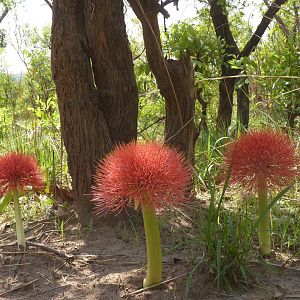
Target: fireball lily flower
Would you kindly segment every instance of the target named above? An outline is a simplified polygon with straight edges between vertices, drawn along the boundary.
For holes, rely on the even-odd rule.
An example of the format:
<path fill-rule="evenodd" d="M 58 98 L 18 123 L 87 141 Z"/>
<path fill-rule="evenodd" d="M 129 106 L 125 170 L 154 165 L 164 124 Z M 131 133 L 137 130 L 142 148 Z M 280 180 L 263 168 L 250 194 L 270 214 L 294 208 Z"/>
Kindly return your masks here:
<path fill-rule="evenodd" d="M 242 188 L 249 193 L 257 192 L 258 204 L 258 213 L 261 221 L 258 226 L 259 244 L 261 254 L 265 256 L 271 254 L 271 244 L 270 223 L 269 216 L 266 212 L 268 205 L 268 194 L 270 190 L 288 185 L 299 173 L 299 157 L 297 153 L 296 147 L 287 135 L 267 129 L 262 130 L 255 130 L 242 136 L 237 140 L 230 144 L 225 155 L 225 166 L 230 170 L 231 174 L 230 182 Z"/>
<path fill-rule="evenodd" d="M 19 193 L 24 192 L 30 189 L 34 189 L 38 190 L 43 187 L 42 174 L 38 167 L 37 163 L 32 156 L 12 152 L 14 153 L 9 153 L 0 157 L 0 197 L 5 195 L 9 196 L 8 200 L 6 204 L 7 206 L 11 198 L 14 202 L 14 209 L 16 224 L 17 239 L 18 247 L 26 248 L 26 243 L 24 229 L 22 221 L 19 199 Z"/>
<path fill-rule="evenodd" d="M 139 144 L 132 142 L 128 144 L 117 146 L 97 167 L 93 191 L 94 201 L 97 209 L 100 214 L 106 214 L 109 212 L 118 213 L 128 205 L 132 205 L 136 209 L 140 208 L 142 210 L 147 248 L 147 273 L 144 283 L 144 288 L 157 284 L 161 282 L 162 264 L 162 256 L 159 229 L 156 214 L 156 212 L 161 210 L 166 206 L 172 206 L 178 203 L 186 200 L 185 194 L 189 183 L 191 183 L 191 167 L 180 153 L 164 145 L 154 142 Z"/>

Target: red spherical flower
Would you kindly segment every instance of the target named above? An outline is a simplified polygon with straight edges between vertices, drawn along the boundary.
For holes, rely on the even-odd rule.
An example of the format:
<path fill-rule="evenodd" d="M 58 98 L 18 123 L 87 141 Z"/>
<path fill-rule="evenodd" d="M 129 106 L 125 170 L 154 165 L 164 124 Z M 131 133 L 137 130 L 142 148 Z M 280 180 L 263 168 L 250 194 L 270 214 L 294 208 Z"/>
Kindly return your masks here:
<path fill-rule="evenodd" d="M 267 187 L 282 187 L 290 183 L 299 173 L 299 158 L 295 144 L 291 141 L 287 135 L 266 129 L 264 130 L 255 130 L 247 134 L 243 135 L 237 140 L 230 144 L 225 155 L 225 166 L 231 170 L 231 183 L 238 185 L 250 192 L 256 191 L 261 183 L 267 184 Z"/>
<path fill-rule="evenodd" d="M 185 194 L 186 189 L 191 180 L 191 167 L 179 152 L 164 145 L 155 142 L 143 143 L 139 144 L 132 142 L 128 144 L 117 146 L 103 161 L 98 164 L 95 177 L 95 185 L 93 188 L 94 201 L 99 212 L 103 214 L 110 212 L 118 212 L 124 208 L 128 202 L 136 207 L 143 205 L 149 206 L 160 209 L 167 205 L 171 205 L 186 200 Z"/>
<path fill-rule="evenodd" d="M 0 157 L 0 195 L 3 195 L 14 190 L 23 191 L 27 190 L 29 188 L 36 189 L 40 189 L 43 187 L 42 174 L 38 167 L 36 160 L 32 156 L 19 153 L 9 153 Z"/>

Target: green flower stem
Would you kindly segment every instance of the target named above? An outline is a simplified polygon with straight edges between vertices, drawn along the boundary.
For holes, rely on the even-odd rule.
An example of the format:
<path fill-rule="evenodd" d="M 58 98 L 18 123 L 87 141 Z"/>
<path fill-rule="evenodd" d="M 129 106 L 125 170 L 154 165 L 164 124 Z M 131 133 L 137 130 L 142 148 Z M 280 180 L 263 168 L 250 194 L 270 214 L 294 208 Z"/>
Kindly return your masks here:
<path fill-rule="evenodd" d="M 161 282 L 162 266 L 162 253 L 161 248 L 159 227 L 158 226 L 158 222 L 154 208 L 142 206 L 142 210 L 144 226 L 146 238 L 147 250 L 147 274 L 143 284 L 144 287 L 148 287 L 157 284 Z"/>
<path fill-rule="evenodd" d="M 20 206 L 18 192 L 16 191 L 13 192 L 14 210 L 16 224 L 16 228 L 17 238 L 18 248 L 20 248 L 20 245 L 24 250 L 26 247 L 26 242 L 24 229 L 22 219 Z"/>
<path fill-rule="evenodd" d="M 260 220 L 258 227 L 259 247 L 261 255 L 263 256 L 267 256 L 271 254 L 271 234 L 270 225 L 269 212 L 266 212 L 266 211 L 268 204 L 268 199 L 267 184 L 268 183 L 264 182 L 263 183 L 258 189 L 258 212 Z"/>

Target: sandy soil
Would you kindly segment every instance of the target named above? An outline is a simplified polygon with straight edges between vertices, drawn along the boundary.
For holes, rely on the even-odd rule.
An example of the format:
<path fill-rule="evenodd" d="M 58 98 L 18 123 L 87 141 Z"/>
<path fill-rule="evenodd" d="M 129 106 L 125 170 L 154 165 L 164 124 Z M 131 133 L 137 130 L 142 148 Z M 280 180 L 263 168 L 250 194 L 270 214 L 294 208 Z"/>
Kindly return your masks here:
<path fill-rule="evenodd" d="M 176 226 L 176 222 L 164 225 L 162 231 L 162 237 L 164 252 L 163 280 L 170 280 L 154 290 L 140 290 L 145 273 L 146 254 L 142 224 L 136 220 L 109 225 L 101 224 L 88 228 L 79 228 L 76 219 L 65 220 L 66 224 L 63 233 L 58 229 L 53 218 L 29 224 L 26 234 L 30 241 L 41 243 L 72 257 L 62 257 L 46 249 L 30 246 L 24 254 L 19 254 L 14 243 L 14 232 L 9 228 L 2 229 L 0 240 L 0 299 L 12 299 L 16 300 L 27 299 L 33 300 L 64 299 L 107 299 L 111 300 L 124 299 L 152 299 L 156 300 L 185 299 L 186 282 L 190 282 L 190 286 L 188 299 L 296 299 L 300 299 L 300 261 L 294 257 L 284 268 L 275 267 L 264 268 L 257 264 L 253 264 L 253 270 L 257 275 L 257 279 L 250 283 L 248 287 L 236 287 L 229 292 L 217 291 L 211 274 L 205 265 L 205 261 L 201 262 L 201 250 L 198 259 L 198 267 L 193 274 L 192 281 L 187 280 L 189 271 L 194 267 L 189 263 L 190 254 L 187 249 L 180 247 L 180 241 L 183 236 L 189 235 L 188 224 L 185 231 L 180 231 Z M 181 225 L 185 220 L 180 220 Z"/>

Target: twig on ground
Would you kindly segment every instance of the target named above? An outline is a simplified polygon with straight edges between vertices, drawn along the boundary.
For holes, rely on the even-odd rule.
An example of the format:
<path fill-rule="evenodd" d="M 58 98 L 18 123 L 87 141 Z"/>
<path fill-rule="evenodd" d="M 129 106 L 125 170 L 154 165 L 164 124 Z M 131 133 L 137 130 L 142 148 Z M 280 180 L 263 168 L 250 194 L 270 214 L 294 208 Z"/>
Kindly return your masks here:
<path fill-rule="evenodd" d="M 14 265 L 16 266 L 14 271 L 13 273 L 13 277 L 16 278 L 17 278 L 17 277 L 19 273 L 20 268 L 22 264 L 20 263 L 23 261 L 24 257 L 24 252 L 21 253 L 23 254 L 19 256 L 16 264 Z"/>
<path fill-rule="evenodd" d="M 4 292 L 0 293 L 0 297 L 1 297 L 7 294 L 23 288 L 28 286 L 34 283 L 40 279 L 37 279 L 39 278 L 35 279 L 27 283 L 22 284 L 18 286 Z"/>
<path fill-rule="evenodd" d="M 46 236 L 46 237 L 43 241 L 44 244 L 49 241 L 54 234 L 54 232 L 50 232 L 50 234 Z"/>
<path fill-rule="evenodd" d="M 188 273 L 186 273 L 166 280 L 161 282 L 161 283 L 148 287 L 139 289 L 130 293 L 126 294 L 123 296 L 121 297 L 126 297 L 138 294 L 149 290 L 154 289 L 161 286 L 162 285 L 173 281 L 180 278 L 184 277 L 188 275 Z"/>
<path fill-rule="evenodd" d="M 0 248 L 8 247 L 9 246 L 13 246 L 17 244 L 16 241 L 11 243 L 5 244 L 0 244 Z"/>
<path fill-rule="evenodd" d="M 261 289 L 267 292 L 267 293 L 270 292 L 269 288 L 261 285 L 255 284 L 249 282 L 243 281 L 245 280 L 241 280 L 238 282 L 243 283 L 249 286 Z"/>
<path fill-rule="evenodd" d="M 198 225 L 197 222 L 196 222 L 193 220 L 186 214 L 179 209 L 175 207 L 173 209 L 178 213 L 185 217 L 187 219 L 192 223 L 195 225 Z"/>
<path fill-rule="evenodd" d="M 283 264 L 279 264 L 271 263 L 269 262 L 268 264 L 272 266 L 277 267 L 282 269 L 286 269 L 288 270 L 300 272 L 300 269 L 290 267 Z"/>
<path fill-rule="evenodd" d="M 32 241 L 28 241 L 26 242 L 27 246 L 32 246 L 37 247 L 55 254 L 63 258 L 69 263 L 70 263 L 74 260 L 74 256 L 70 254 L 68 254 L 63 251 L 58 250 L 50 247 L 46 245 L 40 243 L 30 242 Z"/>
<path fill-rule="evenodd" d="M 282 267 L 284 267 L 296 256 L 297 252 L 293 254 L 287 259 L 285 261 L 281 266 Z"/>
<path fill-rule="evenodd" d="M 46 224 L 42 224 L 38 223 L 39 224 L 35 224 L 34 226 L 26 228 L 24 231 L 26 233 L 27 233 L 40 226 L 41 227 L 37 230 L 41 230 L 44 226 Z M 12 234 L 7 234 L 9 235 L 4 238 L 0 240 L 2 241 L 0 242 L 5 242 L 5 241 L 10 239 L 14 237 L 15 233 L 10 233 Z"/>
<path fill-rule="evenodd" d="M 228 297 L 235 297 L 235 295 L 225 294 L 227 293 L 221 293 L 213 291 L 211 291 L 210 294 L 213 294 L 219 296 L 226 297 L 230 298 Z"/>
<path fill-rule="evenodd" d="M 63 264 L 56 269 L 53 270 L 53 276 L 55 276 L 55 272 L 56 273 L 64 267 L 67 263 L 66 260 Z"/>
<path fill-rule="evenodd" d="M 54 216 L 51 217 L 35 221 L 30 222 L 27 224 L 33 225 L 38 223 L 39 224 L 43 223 L 44 224 L 48 224 L 46 223 L 52 224 L 52 221 L 55 220 L 56 217 Z"/>
<path fill-rule="evenodd" d="M 6 267 L 19 266 L 31 265 L 31 263 L 17 263 L 15 264 L 3 264 L 2 267 Z"/>
<path fill-rule="evenodd" d="M 40 235 L 43 231 L 42 230 L 45 226 L 44 222 L 43 224 L 38 224 L 32 227 L 27 229 L 26 231 L 25 229 L 25 233 L 26 233 L 33 230 L 34 229 L 38 227 L 40 227 L 36 230 L 38 233 L 35 232 L 35 236 L 36 236 Z M 29 237 L 28 236 L 27 241 L 29 238 L 29 241 L 32 237 L 33 236 Z"/>
<path fill-rule="evenodd" d="M 33 255 L 40 254 L 42 255 L 49 254 L 49 252 L 43 252 L 33 251 L 27 252 L 11 251 L 4 251 L 2 252 L 1 250 L 0 254 L 11 255 L 18 255 L 27 253 L 25 254 L 28 255 Z"/>
<path fill-rule="evenodd" d="M 39 275 L 49 283 L 51 283 L 51 280 L 48 279 L 47 276 L 39 272 L 36 273 Z"/>
<path fill-rule="evenodd" d="M 25 233 L 28 233 L 29 231 L 33 231 L 31 230 L 38 228 L 36 227 L 41 227 L 37 230 L 40 230 L 46 225 L 42 223 L 43 224 L 37 223 L 37 224 L 31 227 L 29 227 L 25 229 Z"/>
<path fill-rule="evenodd" d="M 67 285 L 64 285 L 56 287 L 43 291 L 21 298 L 16 299 L 18 300 L 22 300 L 31 299 L 34 297 L 45 294 L 49 293 L 62 288 L 68 287 L 72 286 L 69 284 L 65 284 Z"/>
<path fill-rule="evenodd" d="M 0 244 L 0 248 L 9 247 L 9 246 L 13 246 L 17 245 L 17 242 L 15 241 L 7 244 Z M 25 240 L 29 241 L 33 240 L 36 238 L 34 237 L 30 237 Z M 24 253 L 22 252 L 17 252 L 20 253 Z M 2 251 L 1 253 L 3 253 Z"/>

